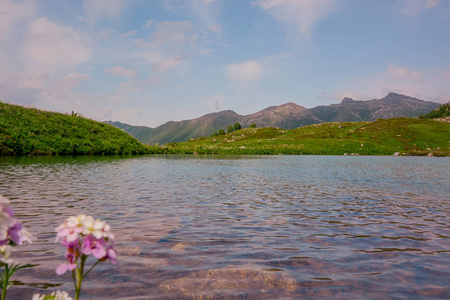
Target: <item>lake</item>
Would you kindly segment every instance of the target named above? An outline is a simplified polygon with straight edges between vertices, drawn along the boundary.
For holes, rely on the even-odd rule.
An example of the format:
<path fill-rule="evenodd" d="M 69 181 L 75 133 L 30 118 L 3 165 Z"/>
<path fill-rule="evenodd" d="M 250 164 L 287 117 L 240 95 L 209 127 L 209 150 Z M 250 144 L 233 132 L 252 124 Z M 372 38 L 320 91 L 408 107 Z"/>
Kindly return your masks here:
<path fill-rule="evenodd" d="M 38 264 L 33 268 L 18 271 L 12 278 L 16 285 L 8 290 L 8 299 L 31 299 L 32 293 L 65 290 L 74 297 L 71 275 L 56 276 L 54 270 L 64 259 L 64 247 L 55 242 L 55 228 L 71 215 L 86 214 L 107 221 L 116 237 L 119 262 L 117 267 L 108 262 L 98 265 L 83 283 L 82 299 L 238 299 L 296 299 L 300 298 L 343 299 L 450 299 L 450 158 L 338 156 L 162 156 L 106 157 L 82 157 L 0 157 L 0 194 L 11 199 L 17 217 L 37 239 L 36 243 L 16 248 L 13 257 L 22 263 Z"/>

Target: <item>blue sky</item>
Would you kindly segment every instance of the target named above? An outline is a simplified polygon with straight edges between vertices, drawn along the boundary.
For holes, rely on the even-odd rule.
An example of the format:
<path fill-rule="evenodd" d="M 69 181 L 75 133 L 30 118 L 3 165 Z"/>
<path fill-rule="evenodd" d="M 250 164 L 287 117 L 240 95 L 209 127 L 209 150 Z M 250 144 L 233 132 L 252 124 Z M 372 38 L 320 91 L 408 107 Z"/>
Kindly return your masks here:
<path fill-rule="evenodd" d="M 338 103 L 346 96 L 361 100 L 380 98 L 392 91 L 427 100 L 446 104 L 450 99 L 450 1 L 444 0 L 171 0 L 78 0 L 52 1 L 23 0 L 0 0 L 0 101 L 60 112 L 77 112 L 86 117 L 100 121 L 109 120 L 154 127 L 171 120 L 177 121 L 199 117 L 207 113 L 228 109 L 244 114 L 254 113 L 269 106 L 293 102 L 308 108 Z"/>

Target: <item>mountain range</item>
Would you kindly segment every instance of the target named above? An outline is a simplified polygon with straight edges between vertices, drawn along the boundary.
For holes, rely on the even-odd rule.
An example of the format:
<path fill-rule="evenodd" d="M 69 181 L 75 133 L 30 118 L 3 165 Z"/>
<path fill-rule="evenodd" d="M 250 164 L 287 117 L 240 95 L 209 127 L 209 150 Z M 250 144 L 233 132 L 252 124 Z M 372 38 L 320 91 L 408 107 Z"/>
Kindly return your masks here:
<path fill-rule="evenodd" d="M 389 93 L 385 98 L 370 100 L 354 100 L 347 97 L 343 99 L 341 103 L 324 106 L 319 106 L 309 109 L 291 102 L 277 106 L 271 106 L 256 113 L 248 115 L 240 115 L 231 110 L 227 110 L 208 114 L 195 119 L 179 121 L 170 121 L 155 128 L 140 126 L 135 126 L 119 122 L 107 121 L 106 122 L 127 132 L 143 143 L 151 145 L 158 143 L 162 145 L 173 142 L 180 142 L 199 137 L 211 135 L 221 129 L 226 129 L 228 125 L 232 125 L 238 122 L 244 128 L 254 124 L 258 127 L 277 127 L 285 129 L 291 129 L 308 125 L 329 122 L 374 121 L 378 119 L 386 119 L 396 117 L 410 117 L 415 118 L 439 107 L 438 103 L 420 100 L 415 98 L 395 93 Z"/>

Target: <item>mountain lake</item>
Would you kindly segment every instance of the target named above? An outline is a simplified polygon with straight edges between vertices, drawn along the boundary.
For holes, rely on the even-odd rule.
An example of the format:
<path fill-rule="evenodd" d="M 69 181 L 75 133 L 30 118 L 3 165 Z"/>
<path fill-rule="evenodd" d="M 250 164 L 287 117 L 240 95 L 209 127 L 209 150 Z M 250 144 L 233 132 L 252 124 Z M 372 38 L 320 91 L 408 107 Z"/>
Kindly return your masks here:
<path fill-rule="evenodd" d="M 31 299 L 33 294 L 64 290 L 74 297 L 74 288 L 70 272 L 60 276 L 55 275 L 55 268 L 64 261 L 65 248 L 55 241 L 55 228 L 69 216 L 85 214 L 107 221 L 116 237 L 117 267 L 108 261 L 98 265 L 83 282 L 81 299 L 309 299 L 450 299 L 450 158 L 373 156 L 160 156 L 112 157 L 93 156 L 73 157 L 0 157 L 0 194 L 10 198 L 17 217 L 37 239 L 33 244 L 15 247 L 12 258 L 21 263 L 36 264 L 31 268 L 17 271 L 12 278 L 14 285 L 8 291 L 8 299 Z"/>

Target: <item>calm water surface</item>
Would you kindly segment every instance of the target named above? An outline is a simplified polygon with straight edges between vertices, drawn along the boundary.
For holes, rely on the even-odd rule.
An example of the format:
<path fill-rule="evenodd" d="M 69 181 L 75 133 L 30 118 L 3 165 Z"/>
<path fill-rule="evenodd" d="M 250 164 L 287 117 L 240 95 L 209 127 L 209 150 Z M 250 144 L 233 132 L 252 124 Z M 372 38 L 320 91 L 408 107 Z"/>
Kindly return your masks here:
<path fill-rule="evenodd" d="M 134 158 L 94 157 L 50 157 L 0 158 L 0 193 L 12 199 L 17 216 L 38 239 L 34 244 L 17 248 L 13 255 L 19 262 L 39 264 L 35 268 L 18 271 L 14 276 L 15 284 L 8 292 L 9 299 L 30 299 L 33 293 L 64 289 L 74 295 L 70 273 L 57 277 L 53 269 L 64 260 L 64 248 L 55 242 L 54 229 L 69 216 L 82 213 L 102 218 L 110 224 L 116 236 L 120 263 L 116 268 L 109 262 L 97 266 L 83 284 L 83 299 L 206 299 L 210 298 L 291 299 L 318 297 L 324 299 L 450 299 L 450 158 L 400 157 L 267 156 L 143 156 Z"/>

